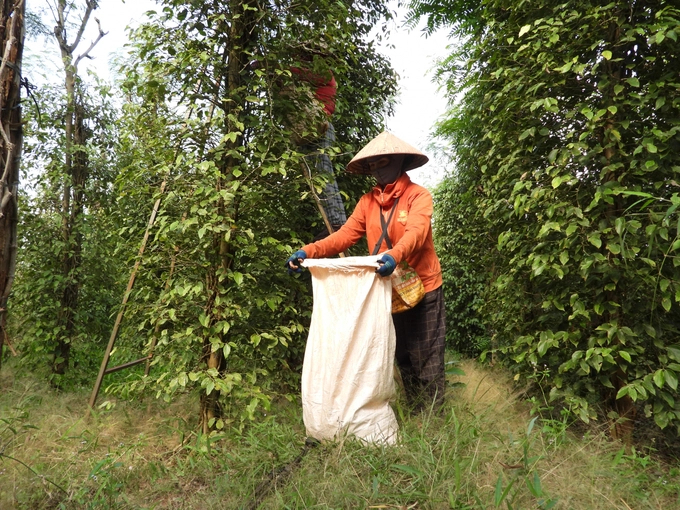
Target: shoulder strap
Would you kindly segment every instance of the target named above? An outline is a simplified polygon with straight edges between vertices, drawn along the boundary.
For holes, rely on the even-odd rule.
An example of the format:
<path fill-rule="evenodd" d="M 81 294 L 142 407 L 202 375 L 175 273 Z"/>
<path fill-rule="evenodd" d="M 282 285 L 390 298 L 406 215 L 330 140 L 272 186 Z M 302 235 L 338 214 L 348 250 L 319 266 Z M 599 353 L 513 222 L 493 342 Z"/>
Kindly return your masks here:
<path fill-rule="evenodd" d="M 396 198 L 394 203 L 391 209 L 387 220 L 385 220 L 381 210 L 379 212 L 382 229 L 382 233 L 374 248 L 372 255 L 377 255 L 378 252 L 384 240 L 389 248 L 387 249 L 392 249 L 392 244 L 387 231 L 390 222 L 392 218 L 397 205 L 400 198 Z"/>

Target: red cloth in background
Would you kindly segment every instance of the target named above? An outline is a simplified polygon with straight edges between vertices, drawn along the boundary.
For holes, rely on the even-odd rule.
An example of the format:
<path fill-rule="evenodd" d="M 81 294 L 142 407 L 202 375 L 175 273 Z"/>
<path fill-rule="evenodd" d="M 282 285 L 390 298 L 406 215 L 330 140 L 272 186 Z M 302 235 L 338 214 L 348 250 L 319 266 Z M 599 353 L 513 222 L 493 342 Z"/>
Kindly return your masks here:
<path fill-rule="evenodd" d="M 335 98 L 337 90 L 337 84 L 332 72 L 328 71 L 329 77 L 316 74 L 308 70 L 295 67 L 291 67 L 291 72 L 296 75 L 301 79 L 308 82 L 314 89 L 315 96 L 324 106 L 324 110 L 329 117 L 335 112 Z"/>

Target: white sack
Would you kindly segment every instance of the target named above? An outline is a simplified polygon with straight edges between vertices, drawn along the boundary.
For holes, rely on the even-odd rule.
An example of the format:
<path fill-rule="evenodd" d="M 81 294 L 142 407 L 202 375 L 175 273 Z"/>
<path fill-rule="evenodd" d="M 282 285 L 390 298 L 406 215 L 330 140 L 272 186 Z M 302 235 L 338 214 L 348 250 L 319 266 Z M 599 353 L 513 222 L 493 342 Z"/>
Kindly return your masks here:
<path fill-rule="evenodd" d="M 302 263 L 312 273 L 314 305 L 302 372 L 302 395 L 303 417 L 308 435 L 321 440 L 338 438 L 346 434 L 354 435 L 368 442 L 394 444 L 398 428 L 394 413 L 389 404 L 395 393 L 393 373 L 396 339 L 391 313 L 391 280 L 375 274 L 377 256 L 330 259 L 307 259 Z"/>

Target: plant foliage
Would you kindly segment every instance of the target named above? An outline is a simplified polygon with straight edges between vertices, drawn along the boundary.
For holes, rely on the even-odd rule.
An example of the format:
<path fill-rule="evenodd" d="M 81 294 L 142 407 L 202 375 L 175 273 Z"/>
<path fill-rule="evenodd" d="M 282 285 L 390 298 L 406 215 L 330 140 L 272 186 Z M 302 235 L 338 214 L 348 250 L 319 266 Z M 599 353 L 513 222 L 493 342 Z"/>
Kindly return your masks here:
<path fill-rule="evenodd" d="M 594 403 L 604 403 L 612 412 L 609 417 L 631 420 L 640 408 L 661 427 L 680 424 L 680 407 L 677 390 L 680 359 L 678 340 L 680 289 L 680 184 L 680 85 L 678 81 L 680 10 L 665 1 L 623 2 L 584 2 L 504 1 L 483 2 L 469 14 L 473 19 L 462 33 L 466 38 L 461 49 L 440 66 L 440 77 L 448 82 L 450 92 L 460 94 L 460 104 L 440 126 L 439 131 L 450 139 L 457 156 L 458 179 L 464 183 L 456 201 L 475 188 L 474 208 L 477 225 L 488 225 L 496 246 L 483 245 L 488 251 L 493 285 L 485 296 L 484 321 L 500 350 L 523 376 L 530 376 L 538 369 L 550 372 L 546 383 L 553 397 L 568 402 L 585 421 L 595 416 Z M 415 2 L 416 13 L 425 13 L 434 25 L 460 26 L 458 3 Z M 451 8 L 434 15 L 433 10 Z"/>
<path fill-rule="evenodd" d="M 132 100 L 125 107 L 124 147 L 131 156 L 117 185 L 125 210 L 121 232 L 129 241 L 129 254 L 141 243 L 153 201 L 159 200 L 160 207 L 125 316 L 125 326 L 116 359 L 124 362 L 141 352 L 154 355 L 150 376 L 134 375 L 126 384 L 113 387 L 123 394 L 149 387 L 167 398 L 190 387 L 200 391 L 204 429 L 221 429 L 234 419 L 239 423 L 254 417 L 257 407 L 268 407 L 272 395 L 296 387 L 311 301 L 306 279 L 291 279 L 282 266 L 290 251 L 321 229 L 310 188 L 323 189 L 323 177 L 311 175 L 306 152 L 294 144 L 288 116 L 301 96 L 290 93 L 308 86 L 296 79 L 290 67 L 302 67 L 322 76 L 332 72 L 340 86 L 333 120 L 340 143 L 330 154 L 339 169 L 348 152 L 376 134 L 395 90 L 395 73 L 365 38 L 375 23 L 389 14 L 381 1 L 333 2 L 167 1 L 134 34 L 135 48 L 123 86 Z M 348 193 L 349 208 L 364 189 L 367 181 L 357 180 L 350 185 L 340 176 L 342 189 Z"/>

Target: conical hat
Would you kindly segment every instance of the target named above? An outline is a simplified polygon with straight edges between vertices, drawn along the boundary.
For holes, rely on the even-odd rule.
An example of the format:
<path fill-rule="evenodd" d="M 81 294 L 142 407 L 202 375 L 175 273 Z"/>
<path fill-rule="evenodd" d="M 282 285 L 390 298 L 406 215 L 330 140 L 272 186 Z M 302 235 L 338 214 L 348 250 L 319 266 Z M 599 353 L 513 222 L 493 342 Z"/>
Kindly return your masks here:
<path fill-rule="evenodd" d="M 346 167 L 346 172 L 361 174 L 370 174 L 370 169 L 365 160 L 377 156 L 388 156 L 394 154 L 398 154 L 406 156 L 402 170 L 407 171 L 422 166 L 428 162 L 429 158 L 424 154 L 409 144 L 403 141 L 389 132 L 385 131 L 379 135 L 368 143 L 364 148 L 359 151 Z"/>

